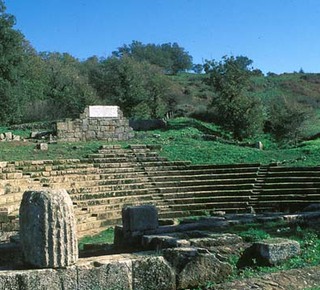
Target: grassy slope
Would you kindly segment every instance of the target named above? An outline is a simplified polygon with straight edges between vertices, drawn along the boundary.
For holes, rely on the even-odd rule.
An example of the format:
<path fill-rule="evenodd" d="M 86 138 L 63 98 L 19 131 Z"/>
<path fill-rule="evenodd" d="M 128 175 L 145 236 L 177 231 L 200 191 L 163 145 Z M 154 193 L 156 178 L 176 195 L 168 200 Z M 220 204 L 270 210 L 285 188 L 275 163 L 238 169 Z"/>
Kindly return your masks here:
<path fill-rule="evenodd" d="M 216 126 L 186 118 L 177 118 L 169 122 L 169 127 L 165 130 L 157 130 L 145 132 L 137 132 L 136 137 L 128 142 L 120 142 L 123 147 L 129 144 L 158 144 L 162 145 L 161 155 L 167 157 L 171 160 L 189 160 L 196 164 L 208 163 L 217 164 L 239 163 L 258 162 L 266 164 L 272 162 L 281 162 L 287 165 L 305 166 L 310 165 L 318 165 L 320 158 L 320 141 L 316 140 L 302 143 L 299 147 L 294 148 L 280 149 L 275 146 L 270 140 L 265 140 L 261 139 L 265 145 L 265 150 L 258 150 L 254 148 L 241 146 L 234 144 L 228 144 L 218 141 L 206 141 L 203 137 L 207 135 L 223 134 Z M 62 158 L 84 158 L 89 154 L 97 151 L 100 145 L 107 143 L 105 142 L 91 141 L 93 142 L 64 143 L 50 144 L 48 152 L 41 152 L 35 149 L 35 144 L 28 142 L 0 142 L 0 161 L 31 160 L 53 159 Z"/>
<path fill-rule="evenodd" d="M 138 143 L 161 144 L 163 148 L 161 154 L 172 160 L 189 160 L 195 163 L 211 163 L 216 164 L 258 162 L 262 163 L 279 162 L 289 165 L 318 165 L 320 158 L 320 140 L 304 142 L 295 148 L 279 148 L 272 142 L 268 136 L 262 136 L 249 142 L 262 141 L 266 149 L 262 151 L 252 148 L 229 144 L 217 141 L 205 141 L 203 137 L 206 134 L 228 137 L 227 133 L 220 130 L 217 126 L 184 118 L 169 121 L 169 128 L 163 131 L 159 130 L 144 132 L 138 132 L 135 139 L 121 143 L 124 147 L 130 143 Z M 262 98 L 266 102 L 273 97 L 284 95 L 313 105 L 318 114 L 318 118 L 309 122 L 305 130 L 306 137 L 320 132 L 320 110 L 318 106 L 320 102 L 320 74 L 300 74 L 296 73 L 264 77 L 260 76 L 252 77 L 251 93 Z M 36 144 L 27 142 L 0 142 L 0 161 L 9 160 L 20 160 L 70 158 L 82 158 L 97 150 L 101 144 L 106 142 L 88 142 L 51 144 L 48 152 L 41 152 L 34 149 Z M 181 108 L 202 111 L 209 103 L 214 94 L 210 88 L 202 82 L 206 75 L 199 75 L 183 73 L 176 76 L 169 76 L 183 87 L 185 98 L 181 104 Z M 29 132 L 13 132 L 19 135 L 27 136 Z M 7 128 L 0 128 L 0 133 L 7 132 Z"/>

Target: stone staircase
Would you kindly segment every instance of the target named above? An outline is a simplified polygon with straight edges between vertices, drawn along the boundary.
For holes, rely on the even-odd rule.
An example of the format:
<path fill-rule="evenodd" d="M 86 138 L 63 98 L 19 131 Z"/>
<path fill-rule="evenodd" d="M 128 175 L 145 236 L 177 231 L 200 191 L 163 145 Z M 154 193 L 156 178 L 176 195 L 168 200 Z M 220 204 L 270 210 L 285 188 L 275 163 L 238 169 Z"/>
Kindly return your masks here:
<path fill-rule="evenodd" d="M 142 145 L 131 145 L 127 150 L 117 145 L 105 145 L 99 149 L 97 153 L 90 154 L 87 158 L 82 159 L 5 162 L 0 163 L 0 230 L 16 227 L 19 207 L 23 192 L 30 189 L 65 188 L 72 198 L 76 214 L 78 231 L 79 236 L 91 234 L 121 222 L 121 210 L 123 206 L 129 205 L 152 204 L 158 208 L 160 218 L 179 218 L 189 216 L 208 215 L 221 210 L 230 213 L 240 212 L 287 210 L 289 206 L 296 207 L 320 201 L 320 167 L 284 167 L 273 164 L 268 165 L 254 164 L 208 165 L 193 165 L 186 161 L 169 161 L 150 146 Z"/>
<path fill-rule="evenodd" d="M 289 208 L 297 210 L 301 210 L 307 205 L 311 203 L 320 203 L 320 167 L 295 167 L 273 166 L 268 166 L 260 177 L 254 192 L 255 199 L 250 203 L 256 210 L 276 210 L 281 211 L 286 210 Z"/>

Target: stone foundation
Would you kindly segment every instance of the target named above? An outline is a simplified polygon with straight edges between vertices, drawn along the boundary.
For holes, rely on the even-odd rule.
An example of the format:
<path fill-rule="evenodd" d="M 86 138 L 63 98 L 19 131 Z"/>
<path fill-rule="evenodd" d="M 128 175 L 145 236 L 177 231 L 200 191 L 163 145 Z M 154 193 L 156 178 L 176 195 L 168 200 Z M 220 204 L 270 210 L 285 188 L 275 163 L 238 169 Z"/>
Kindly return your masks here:
<path fill-rule="evenodd" d="M 134 136 L 133 130 L 129 125 L 129 121 L 124 117 L 122 112 L 118 106 L 90 106 L 85 109 L 84 114 L 81 114 L 79 119 L 73 119 L 75 120 L 68 119 L 56 123 L 56 132 L 58 140 L 68 142 L 72 142 L 94 140 L 105 140 L 110 142 L 115 141 L 128 140 Z"/>
<path fill-rule="evenodd" d="M 103 256 L 84 259 L 80 259 L 76 265 L 61 269 L 18 270 L 12 271 L 0 271 L 0 289 L 13 290 L 21 289 L 28 290 L 38 290 L 42 289 L 59 290 L 63 289 L 68 290 L 80 289 L 85 290 L 102 289 L 119 290 L 172 290 L 176 289 L 175 273 L 168 263 L 162 256 L 149 256 L 142 254 L 125 254 L 121 255 Z"/>

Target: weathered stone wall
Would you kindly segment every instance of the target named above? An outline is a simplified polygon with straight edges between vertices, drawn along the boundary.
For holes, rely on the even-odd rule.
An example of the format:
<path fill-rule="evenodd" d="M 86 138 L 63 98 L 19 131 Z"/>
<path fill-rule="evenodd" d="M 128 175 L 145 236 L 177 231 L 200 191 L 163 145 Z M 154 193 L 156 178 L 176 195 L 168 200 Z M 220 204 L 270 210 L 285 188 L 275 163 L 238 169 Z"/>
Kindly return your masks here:
<path fill-rule="evenodd" d="M 135 254 L 122 254 L 124 255 L 103 256 L 78 260 L 78 264 L 62 269 L 17 270 L 13 271 L 0 271 L 0 289 L 13 290 L 21 289 L 28 290 L 38 290 L 42 289 L 59 290 L 63 289 L 68 290 L 80 289 L 85 290 L 100 289 L 121 290 L 172 290 L 176 289 L 175 273 L 172 268 L 164 258 L 160 256 L 150 256 Z"/>
<path fill-rule="evenodd" d="M 72 120 L 70 119 L 56 123 L 56 132 L 58 140 L 62 141 L 71 142 L 94 140 L 118 141 L 123 140 L 128 140 L 134 136 L 133 129 L 129 125 L 129 121 L 124 117 L 122 112 L 119 107 L 114 106 L 110 106 L 111 108 L 115 107 L 117 112 L 116 114 L 110 114 L 108 117 L 108 114 L 90 114 L 90 109 L 97 106 L 89 106 L 85 110 L 83 114 L 81 114 L 79 119 Z M 109 107 L 107 106 L 98 106 L 99 107 Z"/>

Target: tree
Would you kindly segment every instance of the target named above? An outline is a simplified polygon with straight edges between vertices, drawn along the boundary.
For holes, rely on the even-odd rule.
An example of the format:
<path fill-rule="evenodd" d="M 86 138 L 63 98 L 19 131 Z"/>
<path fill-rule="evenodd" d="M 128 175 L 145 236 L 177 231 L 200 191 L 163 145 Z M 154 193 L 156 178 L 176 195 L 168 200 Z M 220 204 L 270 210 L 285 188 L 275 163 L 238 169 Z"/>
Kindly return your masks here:
<path fill-rule="evenodd" d="M 192 70 L 197 74 L 201 74 L 202 73 L 204 68 L 202 64 L 193 64 Z"/>
<path fill-rule="evenodd" d="M 118 50 L 113 52 L 112 55 L 118 58 L 127 57 L 131 57 L 140 62 L 145 60 L 151 64 L 156 65 L 164 69 L 165 73 L 177 74 L 179 72 L 187 70 L 192 68 L 192 57 L 181 47 L 176 43 L 166 43 L 161 45 L 151 44 L 144 44 L 138 41 L 133 41 L 131 44 L 127 45 L 126 44 L 118 48 Z"/>
<path fill-rule="evenodd" d="M 221 62 L 211 61 L 206 61 L 204 67 L 205 71 L 208 76 L 207 83 L 213 87 L 216 92 L 216 97 L 213 98 L 212 105 L 215 111 L 216 121 L 225 128 L 233 132 L 234 139 L 240 139 L 254 135 L 262 130 L 263 126 L 263 108 L 260 100 L 249 95 L 248 92 L 249 81 L 251 70 L 248 66 L 252 64 L 252 61 L 246 57 L 240 56 L 236 57 L 232 56 L 230 57 L 224 56 Z"/>
<path fill-rule="evenodd" d="M 44 52 L 39 54 L 45 66 L 45 73 L 46 77 L 45 82 L 45 95 L 47 100 L 47 104 L 50 108 L 47 118 L 53 119 L 69 117 L 77 117 L 84 109 L 88 105 L 97 103 L 97 97 L 94 89 L 89 85 L 87 77 L 80 73 L 80 62 L 72 56 L 66 53 L 52 53 Z"/>
<path fill-rule="evenodd" d="M 14 92 L 14 88 L 19 81 L 20 73 L 19 66 L 23 60 L 23 47 L 24 37 L 20 32 L 13 29 L 15 22 L 15 16 L 6 13 L 6 8 L 3 1 L 0 0 L 0 97 L 1 101 L 0 112 L 0 123 L 3 124 L 13 123 L 19 120 L 21 115 L 19 103 L 19 97 Z"/>
<path fill-rule="evenodd" d="M 93 65 L 92 58 L 90 61 L 92 65 L 88 72 L 90 83 L 96 90 L 103 103 L 113 105 L 118 105 L 127 117 L 143 119 L 154 118 L 161 118 L 171 109 L 175 102 L 175 86 L 171 80 L 165 76 L 163 72 L 160 68 L 145 61 L 139 61 L 127 56 L 123 56 L 119 58 L 113 56 L 106 59 L 100 59 L 98 65 Z"/>
<path fill-rule="evenodd" d="M 305 122 L 313 116 L 313 110 L 309 106 L 297 102 L 284 96 L 279 96 L 281 97 L 276 97 L 271 100 L 268 107 L 268 126 L 270 131 L 273 135 L 278 141 L 289 141 L 289 143 L 295 143 L 302 135 Z"/>

